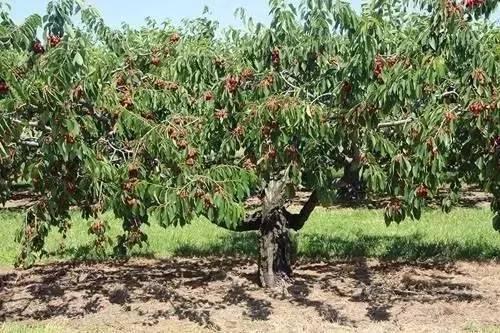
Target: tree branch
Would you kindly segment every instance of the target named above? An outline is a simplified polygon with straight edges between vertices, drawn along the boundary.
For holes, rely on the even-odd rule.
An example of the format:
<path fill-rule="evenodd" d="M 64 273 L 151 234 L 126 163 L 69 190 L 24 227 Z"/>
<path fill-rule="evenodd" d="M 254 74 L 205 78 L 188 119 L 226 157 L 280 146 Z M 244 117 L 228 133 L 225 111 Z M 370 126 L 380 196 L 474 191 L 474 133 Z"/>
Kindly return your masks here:
<path fill-rule="evenodd" d="M 39 122 L 35 121 L 31 121 L 27 123 L 27 126 L 34 127 L 39 127 Z M 12 122 L 18 124 L 22 125 L 26 125 L 25 123 L 18 119 L 13 119 Z M 51 131 L 52 129 L 50 127 L 46 126 L 44 126 L 44 129 L 48 131 Z"/>
<path fill-rule="evenodd" d="M 234 227 L 229 227 L 225 225 L 221 225 L 217 224 L 218 226 L 223 228 L 234 232 L 238 232 L 255 231 L 260 229 L 262 220 L 262 213 L 261 211 L 257 211 L 247 216 L 246 216 L 244 220 Z"/>
<path fill-rule="evenodd" d="M 321 98 L 333 95 L 332 93 L 326 93 L 319 96 L 316 96 L 313 94 L 304 89 L 302 89 L 291 82 L 286 78 L 284 74 L 286 72 L 279 72 L 280 77 L 292 88 L 295 90 L 299 91 L 303 90 L 309 98 L 313 99 L 312 100 L 311 104 L 313 104 L 316 102 L 317 102 L 322 105 L 324 105 L 323 103 L 318 100 L 321 99 Z"/>
<path fill-rule="evenodd" d="M 408 118 L 408 119 L 399 120 L 390 122 L 379 123 L 378 126 L 378 128 L 390 127 L 394 126 L 403 125 L 414 121 L 416 119 L 412 118 Z"/>
<path fill-rule="evenodd" d="M 299 214 L 293 214 L 284 209 L 284 214 L 287 219 L 289 228 L 293 229 L 297 231 L 301 229 L 309 218 L 311 214 L 314 210 L 319 202 L 317 192 L 313 191 L 308 200 L 304 205 L 301 210 Z"/>
<path fill-rule="evenodd" d="M 25 140 L 19 142 L 20 144 L 28 147 L 32 147 L 37 148 L 39 147 L 39 143 L 35 141 Z"/>

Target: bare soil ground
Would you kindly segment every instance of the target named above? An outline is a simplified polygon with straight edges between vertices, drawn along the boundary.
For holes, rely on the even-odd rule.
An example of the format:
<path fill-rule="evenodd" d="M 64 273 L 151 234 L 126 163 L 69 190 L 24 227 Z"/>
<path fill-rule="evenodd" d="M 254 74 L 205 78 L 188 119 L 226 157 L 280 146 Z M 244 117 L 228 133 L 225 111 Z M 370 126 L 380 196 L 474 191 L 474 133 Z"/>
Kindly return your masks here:
<path fill-rule="evenodd" d="M 235 258 L 192 258 L 194 259 L 150 260 L 135 259 L 124 263 L 115 262 L 90 264 L 63 263 L 39 266 L 27 271 L 0 270 L 0 322 L 29 322 L 56 323 L 64 328 L 64 332 L 195 332 L 214 331 L 231 332 L 331 332 L 340 331 L 363 332 L 462 332 L 473 327 L 488 327 L 500 330 L 500 263 L 399 263 L 360 259 L 348 261 L 322 262 L 301 262 L 296 265 L 294 282 L 274 290 L 262 290 L 257 284 L 255 278 L 256 265 L 252 260 Z"/>

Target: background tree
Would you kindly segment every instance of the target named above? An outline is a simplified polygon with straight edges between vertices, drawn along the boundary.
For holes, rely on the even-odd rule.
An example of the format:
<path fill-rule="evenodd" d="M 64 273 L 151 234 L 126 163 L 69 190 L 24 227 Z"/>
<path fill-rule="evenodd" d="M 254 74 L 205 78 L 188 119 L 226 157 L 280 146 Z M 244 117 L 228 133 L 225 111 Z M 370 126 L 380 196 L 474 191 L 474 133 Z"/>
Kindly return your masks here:
<path fill-rule="evenodd" d="M 43 249 L 44 239 L 53 226 L 65 233 L 69 226 L 69 208 L 77 205 L 91 222 L 89 229 L 99 251 L 112 242 L 117 254 L 124 255 L 132 247 L 148 241 L 142 228 L 153 214 L 162 226 L 183 225 L 202 215 L 217 225 L 236 231 L 258 231 L 260 235 L 259 275 L 262 285 L 271 287 L 292 275 L 290 230 L 300 230 L 319 201 L 332 201 L 346 191 L 344 184 L 363 184 L 363 193 L 392 197 L 385 214 L 387 222 L 419 217 L 428 200 L 444 191 L 443 208 L 448 211 L 456 200 L 462 184 L 476 184 L 493 194 L 494 226 L 500 230 L 499 133 L 498 67 L 500 54 L 498 28 L 485 20 L 498 1 L 395 1 L 366 3 L 358 14 L 344 1 L 307 1 L 296 7 L 284 1 L 270 0 L 272 20 L 270 26 L 254 23 L 241 12 L 246 27 L 218 34 L 217 23 L 205 17 L 183 23 L 182 29 L 150 20 L 141 28 L 110 29 L 93 8 L 74 0 L 51 1 L 43 18 L 34 14 L 21 26 L 15 25 L 2 5 L 0 68 L 0 151 L 2 155 L 2 201 L 9 198 L 11 184 L 21 177 L 30 180 L 41 199 L 29 212 L 19 238 L 24 246 L 18 263 L 30 264 Z M 103 212 L 110 209 L 123 220 L 123 233 L 115 242 L 107 237 Z M 299 214 L 290 213 L 285 206 L 300 186 L 313 192 Z M 256 194 L 262 198 L 262 207 L 254 212 L 245 212 L 245 201 Z M 44 39 L 36 40 L 43 29 Z"/>

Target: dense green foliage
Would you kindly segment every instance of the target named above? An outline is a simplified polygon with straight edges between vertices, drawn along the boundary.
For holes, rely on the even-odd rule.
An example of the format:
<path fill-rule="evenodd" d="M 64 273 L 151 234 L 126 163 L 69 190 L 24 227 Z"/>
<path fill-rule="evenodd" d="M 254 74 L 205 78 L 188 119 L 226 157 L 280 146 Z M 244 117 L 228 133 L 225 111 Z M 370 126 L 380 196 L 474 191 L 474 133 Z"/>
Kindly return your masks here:
<path fill-rule="evenodd" d="M 23 245 L 20 262 L 30 263 L 43 248 L 45 237 L 54 226 L 64 233 L 69 229 L 69 207 L 80 206 L 84 217 L 94 221 L 88 231 L 96 236 L 95 246 L 102 248 L 110 240 L 102 214 L 110 209 L 124 224 L 115 248 L 118 254 L 148 239 L 143 226 L 149 224 L 149 216 L 154 215 L 162 226 L 187 224 L 199 215 L 229 229 L 235 229 L 245 216 L 244 202 L 250 195 L 261 192 L 272 179 L 289 177 L 288 196 L 300 185 L 315 190 L 325 199 L 334 198 L 338 171 L 348 165 L 361 175 L 369 193 L 394 197 L 385 214 L 387 222 L 419 217 L 427 199 L 441 191 L 448 192 L 442 207 L 448 212 L 463 184 L 476 184 L 493 194 L 494 226 L 500 230 L 500 101 L 499 96 L 500 30 L 484 20 L 498 4 L 496 0 L 458 2 L 435 0 L 401 1 L 372 1 L 363 6 L 362 13 L 356 13 L 346 1 L 306 1 L 297 8 L 280 0 L 270 0 L 272 21 L 269 27 L 245 19 L 245 29 L 231 29 L 221 36 L 217 33 L 217 23 L 202 16 L 180 28 L 151 21 L 143 28 L 110 29 L 94 9 L 76 0 L 51 1 L 44 16 L 32 15 L 21 25 L 14 24 L 5 5 L 0 8 L 0 155 L 0 200 L 9 199 L 11 184 L 21 178 L 30 179 L 42 199 L 30 210 L 19 238 Z M 42 30 L 44 38 L 36 40 Z"/>

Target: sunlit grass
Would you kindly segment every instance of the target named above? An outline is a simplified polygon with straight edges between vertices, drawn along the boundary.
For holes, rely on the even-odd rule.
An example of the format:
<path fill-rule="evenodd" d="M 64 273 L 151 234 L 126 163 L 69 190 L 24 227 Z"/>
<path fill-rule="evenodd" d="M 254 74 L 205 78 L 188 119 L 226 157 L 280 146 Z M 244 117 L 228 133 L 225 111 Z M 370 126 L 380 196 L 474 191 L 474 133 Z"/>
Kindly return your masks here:
<path fill-rule="evenodd" d="M 460 259 L 483 260 L 500 259 L 500 234 L 494 231 L 491 225 L 491 213 L 488 209 L 460 208 L 447 215 L 439 211 L 426 211 L 420 221 L 408 221 L 386 227 L 383 220 L 383 214 L 380 210 L 342 208 L 333 210 L 317 209 L 301 232 L 294 235 L 298 248 L 299 256 L 311 258 L 341 258 L 362 256 L 395 259 L 436 259 L 451 260 Z M 179 255 L 245 255 L 254 256 L 257 252 L 257 233 L 233 233 L 212 224 L 205 220 L 198 220 L 182 228 L 178 227 L 162 228 L 153 220 L 151 226 L 144 228 L 149 237 L 149 243 L 142 248 L 135 248 L 131 254 L 161 258 Z M 92 239 L 87 232 L 89 222 L 82 219 L 75 213 L 72 219 L 72 227 L 64 244 L 60 235 L 55 231 L 51 233 L 47 241 L 47 250 L 53 255 L 47 260 L 69 259 L 80 260 L 97 258 L 91 247 Z M 22 225 L 23 213 L 3 211 L 0 215 L 2 226 L 0 249 L 0 265 L 12 267 L 20 246 L 14 242 L 15 231 Z M 120 233 L 121 222 L 110 214 L 104 216 L 110 222 L 112 238 Z M 108 248 L 108 255 L 112 256 L 112 247 Z"/>

